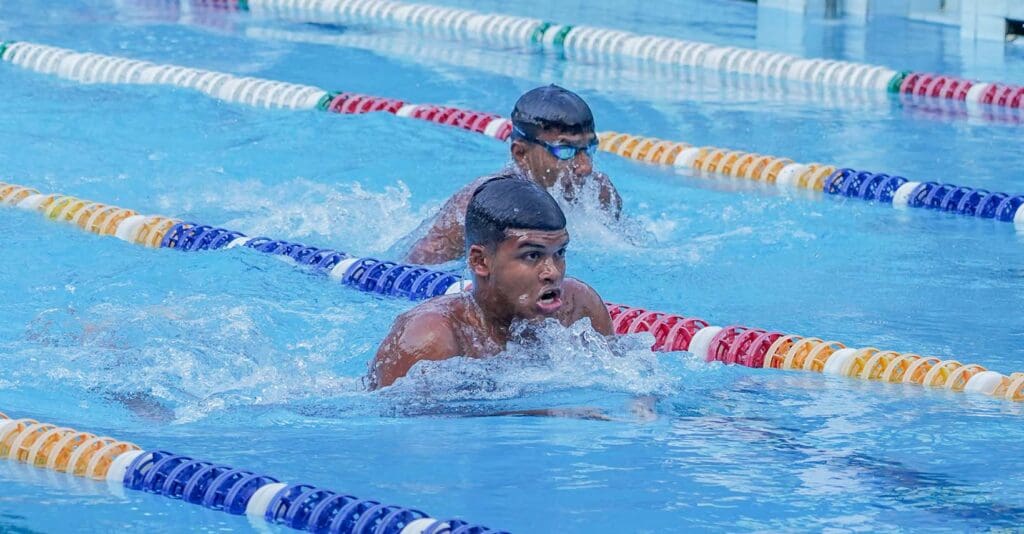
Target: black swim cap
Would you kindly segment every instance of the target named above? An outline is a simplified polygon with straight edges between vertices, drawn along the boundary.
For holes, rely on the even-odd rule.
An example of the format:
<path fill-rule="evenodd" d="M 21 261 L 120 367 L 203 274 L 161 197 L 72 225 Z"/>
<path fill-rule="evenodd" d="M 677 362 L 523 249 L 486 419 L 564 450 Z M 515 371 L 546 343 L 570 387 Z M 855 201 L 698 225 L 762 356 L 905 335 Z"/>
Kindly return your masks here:
<path fill-rule="evenodd" d="M 486 181 L 475 190 L 467 209 L 465 220 L 466 248 L 475 245 L 493 247 L 506 239 L 508 229 L 518 229 L 552 231 L 560 230 L 566 228 L 566 219 L 562 210 L 552 196 L 543 188 L 531 180 L 526 179 L 517 174 L 510 173 L 497 176 Z"/>
<path fill-rule="evenodd" d="M 560 132 L 575 134 L 594 132 L 594 120 L 591 110 L 585 101 L 575 93 L 554 84 L 547 86 L 539 87 L 524 93 L 517 101 L 511 115 L 512 124 L 528 135 L 536 137 L 543 130 L 556 130 Z"/>

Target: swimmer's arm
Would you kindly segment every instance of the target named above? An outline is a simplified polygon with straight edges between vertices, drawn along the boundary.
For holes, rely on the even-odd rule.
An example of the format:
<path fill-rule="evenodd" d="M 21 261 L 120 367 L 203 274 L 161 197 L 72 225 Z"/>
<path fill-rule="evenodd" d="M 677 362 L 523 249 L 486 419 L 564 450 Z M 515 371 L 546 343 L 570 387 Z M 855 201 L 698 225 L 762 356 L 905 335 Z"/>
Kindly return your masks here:
<path fill-rule="evenodd" d="M 615 219 L 619 219 L 621 215 L 622 205 L 622 199 L 619 193 L 607 175 L 598 171 L 595 175 L 599 189 L 599 200 L 603 208 L 611 213 Z"/>
<path fill-rule="evenodd" d="M 592 420 L 634 422 L 647 422 L 657 419 L 656 403 L 658 399 L 652 395 L 644 395 L 631 400 L 626 406 L 633 418 L 611 417 L 598 408 L 592 407 L 579 407 L 539 409 L 514 410 L 501 412 L 493 415 L 556 417 Z"/>
<path fill-rule="evenodd" d="M 589 420 L 635 422 L 647 422 L 657 419 L 656 404 L 658 399 L 651 395 L 644 395 L 631 400 L 627 406 L 632 418 L 611 417 L 599 408 L 593 407 L 576 407 L 541 409 L 530 409 L 502 411 L 492 414 L 485 414 L 485 416 L 520 416 L 543 417 L 557 417 Z"/>
<path fill-rule="evenodd" d="M 463 253 L 465 239 L 463 226 L 466 212 L 471 197 L 472 190 L 467 194 L 465 188 L 447 201 L 439 212 L 427 234 L 415 243 L 406 258 L 407 262 L 416 264 L 427 265 L 443 263 L 460 257 Z"/>
<path fill-rule="evenodd" d="M 399 316 L 388 335 L 381 344 L 370 366 L 369 380 L 370 390 L 388 386 L 407 374 L 410 368 L 420 360 L 444 360 L 459 353 L 458 345 L 447 319 L 439 313 L 418 313 L 414 311 Z"/>
<path fill-rule="evenodd" d="M 613 421 L 614 419 L 604 413 L 599 408 L 585 407 L 578 408 L 564 408 L 512 410 L 491 414 L 487 416 L 518 416 L 541 417 L 555 417 L 590 420 Z"/>
<path fill-rule="evenodd" d="M 150 394 L 145 392 L 105 392 L 102 395 L 106 400 L 119 403 L 141 418 L 156 422 L 168 422 L 173 421 L 175 416 L 174 410 L 163 405 L 157 398 Z"/>

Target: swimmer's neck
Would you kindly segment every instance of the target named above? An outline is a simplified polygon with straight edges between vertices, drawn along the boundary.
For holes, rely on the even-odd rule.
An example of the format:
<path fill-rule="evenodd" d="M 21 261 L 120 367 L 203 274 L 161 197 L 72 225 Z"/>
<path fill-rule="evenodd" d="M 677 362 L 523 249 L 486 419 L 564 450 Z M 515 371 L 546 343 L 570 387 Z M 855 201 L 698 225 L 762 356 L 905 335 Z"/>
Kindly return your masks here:
<path fill-rule="evenodd" d="M 487 288 L 474 283 L 474 289 L 469 293 L 468 297 L 479 317 L 483 326 L 494 340 L 503 346 L 509 341 L 511 326 L 516 317 L 497 297 L 494 293 Z"/>

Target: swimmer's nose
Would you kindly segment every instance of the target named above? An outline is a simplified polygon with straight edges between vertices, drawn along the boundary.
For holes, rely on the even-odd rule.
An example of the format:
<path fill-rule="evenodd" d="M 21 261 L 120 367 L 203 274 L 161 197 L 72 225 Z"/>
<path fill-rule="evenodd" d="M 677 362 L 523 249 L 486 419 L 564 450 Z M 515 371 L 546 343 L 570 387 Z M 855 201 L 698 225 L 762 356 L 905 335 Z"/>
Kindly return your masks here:
<path fill-rule="evenodd" d="M 552 258 L 548 258 L 541 264 L 540 281 L 545 284 L 560 282 L 564 275 L 562 267 Z"/>

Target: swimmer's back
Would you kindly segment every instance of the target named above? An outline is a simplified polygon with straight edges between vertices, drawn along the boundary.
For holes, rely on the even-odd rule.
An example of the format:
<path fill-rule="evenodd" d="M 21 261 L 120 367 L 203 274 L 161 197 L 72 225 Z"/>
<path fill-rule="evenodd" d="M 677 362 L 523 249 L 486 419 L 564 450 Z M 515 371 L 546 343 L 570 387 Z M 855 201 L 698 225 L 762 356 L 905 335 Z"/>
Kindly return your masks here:
<path fill-rule="evenodd" d="M 431 265 L 445 262 L 463 256 L 465 249 L 465 242 L 464 219 L 473 194 L 480 185 L 496 175 L 489 175 L 478 178 L 455 193 L 442 207 L 431 223 L 429 230 L 412 246 L 404 261 L 415 264 Z"/>

